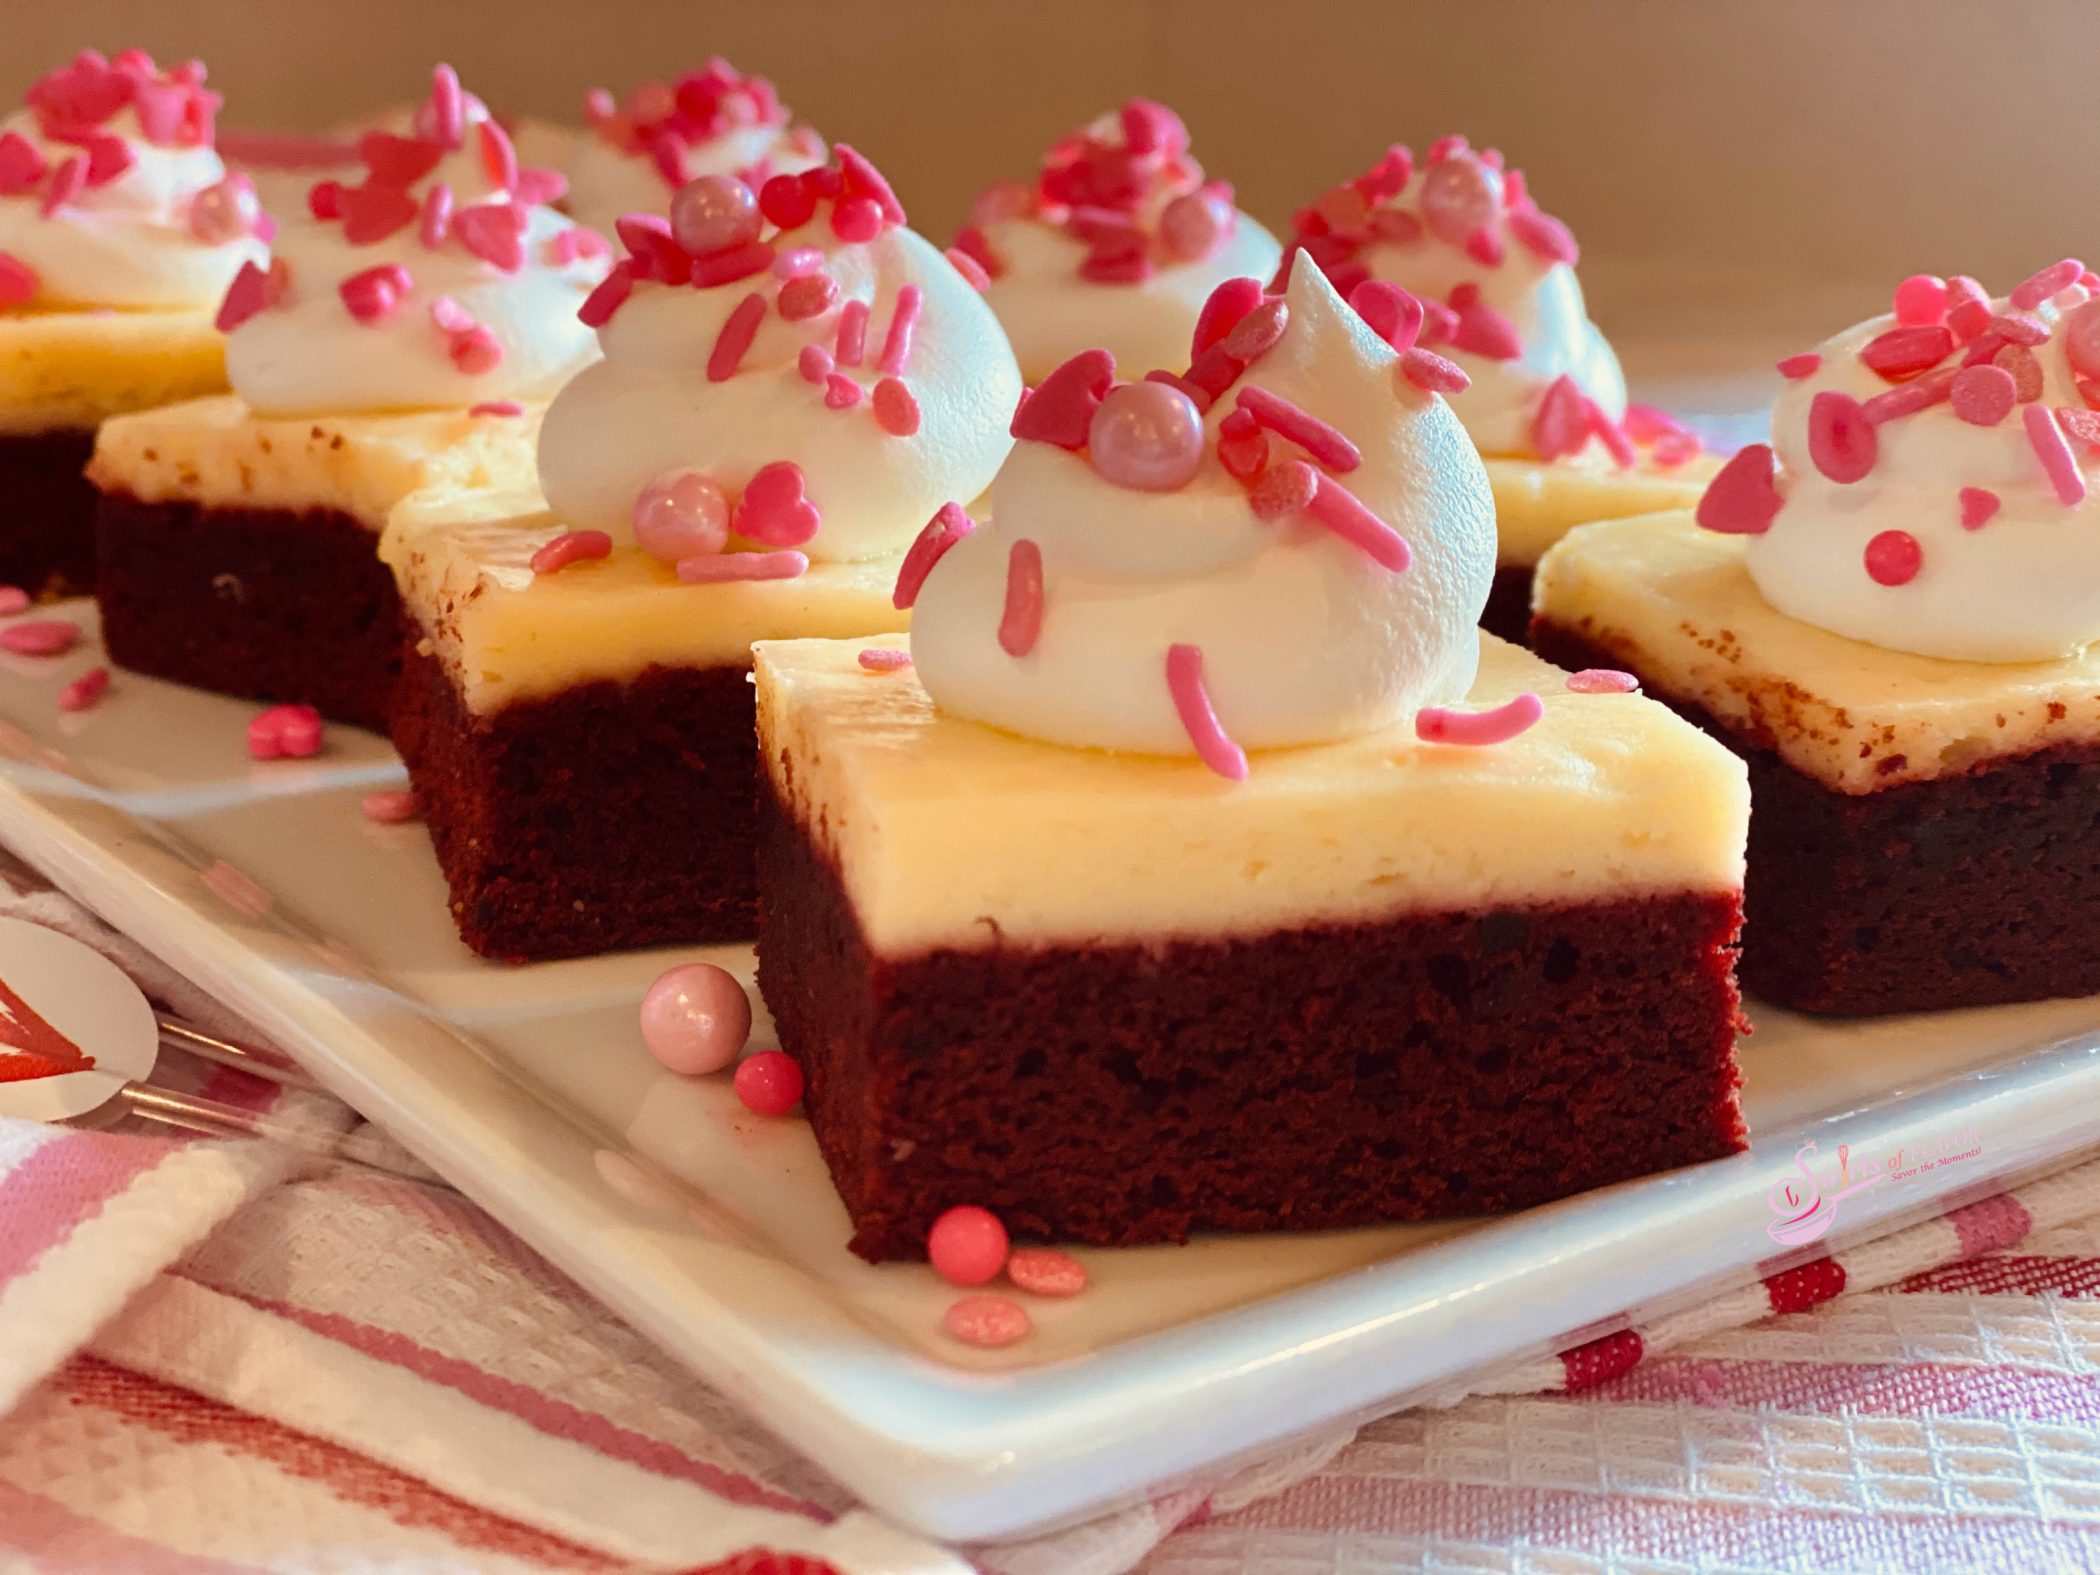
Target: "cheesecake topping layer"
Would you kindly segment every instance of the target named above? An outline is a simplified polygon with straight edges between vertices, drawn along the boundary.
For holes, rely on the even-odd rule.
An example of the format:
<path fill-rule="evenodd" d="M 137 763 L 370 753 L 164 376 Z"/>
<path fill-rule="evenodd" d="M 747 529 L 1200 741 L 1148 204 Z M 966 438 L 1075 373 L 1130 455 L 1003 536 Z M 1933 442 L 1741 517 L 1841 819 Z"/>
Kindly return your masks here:
<path fill-rule="evenodd" d="M 1821 629 L 1884 648 L 1959 661 L 2019 663 L 2065 657 L 2100 639 L 2100 553 L 2090 541 L 2100 509 L 2089 494 L 2100 477 L 2100 280 L 2067 258 L 1994 301 L 1973 280 L 1915 277 L 1898 288 L 1892 312 L 1857 325 L 1781 366 L 1789 381 L 1774 406 L 1772 445 L 1747 448 L 1716 478 L 1698 513 L 1710 528 L 1746 536 L 1748 573 L 1774 608 Z"/>
<path fill-rule="evenodd" d="M 205 89 L 205 68 L 195 61 L 164 70 L 141 50 L 126 50 L 110 60 L 90 49 L 30 88 L 24 108 L 0 123 L 0 308 L 209 309 L 242 265 L 266 257 L 268 225 L 245 178 L 229 176 L 213 146 L 218 95 Z"/>
<path fill-rule="evenodd" d="M 1366 278 L 1395 283 L 1423 301 L 1428 313 L 1421 341 L 1462 366 L 1472 385 L 1450 396 L 1452 406 L 1482 454 L 1553 460 L 1575 455 L 1595 441 L 1628 467 L 1635 462 L 1624 377 L 1608 341 L 1589 318 L 1575 270 L 1579 249 L 1565 225 L 1539 209 L 1519 171 L 1506 168 L 1498 151 L 1472 149 L 1462 136 L 1448 136 L 1432 146 L 1419 164 L 1406 146 L 1394 146 L 1367 172 L 1333 189 L 1295 216 L 1290 251 L 1310 255 L 1347 296 Z"/>
<path fill-rule="evenodd" d="M 597 353 L 593 337 L 575 314 L 609 266 L 609 245 L 547 206 L 564 192 L 560 175 L 520 165 L 506 133 L 442 65 L 407 137 L 375 130 L 359 139 L 363 178 L 355 184 L 323 179 L 310 191 L 308 215 L 283 227 L 268 269 L 249 264 L 235 278 L 220 309 L 231 387 L 261 415 L 290 415 L 469 407 L 486 401 L 546 399 Z"/>
<path fill-rule="evenodd" d="M 1408 362 L 1311 267 L 1294 270 L 1285 296 L 1266 298 L 1251 279 L 1221 287 L 1199 333 L 1200 352 L 1188 378 L 1116 384 L 1113 359 L 1099 350 L 1074 358 L 1032 393 L 1013 421 L 1018 444 L 993 488 L 989 521 L 973 530 L 958 510 L 933 523 L 908 564 L 899 601 L 915 601 L 915 654 L 921 681 L 946 712 L 1054 743 L 1166 755 L 1197 754 L 1224 775 L 1245 775 L 1243 751 L 1334 740 L 1386 727 L 1465 696 L 1478 654 L 1474 633 L 1496 560 L 1492 503 L 1480 460 L 1444 401 L 1411 381 Z M 1405 316 L 1401 293 L 1380 285 L 1393 315 Z"/>
<path fill-rule="evenodd" d="M 1199 310 L 1216 286 L 1230 277 L 1267 278 L 1276 268 L 1280 249 L 1273 236 L 1234 206 L 1232 186 L 1208 177 L 1190 155 L 1188 131 L 1178 116 L 1163 105 L 1139 98 L 1061 140 L 1048 151 L 1035 183 L 999 182 L 980 195 L 956 245 L 989 276 L 986 296 L 1006 329 L 1025 378 L 1034 384 L 1082 349 L 1107 348 L 1131 375 L 1184 365 Z"/>

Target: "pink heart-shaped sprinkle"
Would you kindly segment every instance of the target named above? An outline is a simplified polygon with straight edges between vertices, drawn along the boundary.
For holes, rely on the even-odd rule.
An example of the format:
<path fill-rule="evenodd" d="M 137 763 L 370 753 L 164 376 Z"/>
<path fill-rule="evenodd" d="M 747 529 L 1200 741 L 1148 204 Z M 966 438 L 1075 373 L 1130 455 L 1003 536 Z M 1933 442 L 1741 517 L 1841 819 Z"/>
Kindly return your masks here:
<path fill-rule="evenodd" d="M 444 150 L 438 143 L 418 138 L 406 138 L 379 131 L 366 133 L 358 142 L 358 151 L 367 168 L 369 183 L 383 187 L 406 188 L 432 171 L 442 158 Z"/>
<path fill-rule="evenodd" d="M 805 496 L 805 476 L 799 466 L 789 460 L 764 465 L 748 482 L 732 516 L 732 529 L 738 536 L 770 546 L 789 548 L 800 546 L 812 539 L 822 523 L 819 511 Z"/>
<path fill-rule="evenodd" d="M 1522 353 L 1522 342 L 1513 322 L 1504 314 L 1476 299 L 1458 310 L 1458 323 L 1451 342 L 1459 350 L 1495 361 L 1515 361 Z"/>
<path fill-rule="evenodd" d="M 1761 534 L 1767 530 L 1784 501 L 1775 484 L 1775 459 L 1770 445 L 1752 443 L 1736 453 L 1715 476 L 1696 509 L 1695 518 L 1701 527 L 1722 534 Z"/>
<path fill-rule="evenodd" d="M 519 272 L 525 261 L 524 233 L 526 216 L 522 207 L 509 202 L 489 202 L 458 209 L 452 217 L 452 231 L 472 255 L 505 272 Z"/>
<path fill-rule="evenodd" d="M 1261 283 L 1251 278 L 1233 278 L 1224 281 L 1213 290 L 1200 311 L 1194 332 L 1191 354 L 1192 360 L 1223 340 L 1242 319 L 1262 303 L 1265 296 Z"/>
<path fill-rule="evenodd" d="M 191 92 L 183 86 L 141 78 L 135 81 L 132 94 L 132 105 L 145 139 L 156 146 L 166 146 L 174 142 L 181 132 Z"/>
<path fill-rule="evenodd" d="M 1083 351 L 1054 370 L 1025 400 L 1013 418 L 1009 433 L 1018 440 L 1044 441 L 1073 451 L 1085 446 L 1093 416 L 1114 381 L 1114 357 L 1105 348 Z"/>
<path fill-rule="evenodd" d="M 1963 487 L 1959 493 L 1960 517 L 1963 529 L 1974 531 L 1981 528 L 1995 516 L 2001 507 L 2001 500 L 1994 492 L 1978 487 Z"/>
<path fill-rule="evenodd" d="M 1532 433 L 1534 449 L 1541 459 L 1551 460 L 1576 454 L 1585 446 L 1591 435 L 1586 400 L 1570 376 L 1561 375 L 1548 387 L 1534 419 Z"/>
<path fill-rule="evenodd" d="M 10 131 L 0 136 L 0 195 L 20 195 L 33 190 L 46 174 L 47 162 L 35 146 L 19 133 Z"/>
<path fill-rule="evenodd" d="M 344 227 L 344 237 L 353 245 L 372 244 L 387 238 L 416 220 L 420 206 L 413 196 L 398 188 L 367 186 L 340 188 L 334 200 Z"/>

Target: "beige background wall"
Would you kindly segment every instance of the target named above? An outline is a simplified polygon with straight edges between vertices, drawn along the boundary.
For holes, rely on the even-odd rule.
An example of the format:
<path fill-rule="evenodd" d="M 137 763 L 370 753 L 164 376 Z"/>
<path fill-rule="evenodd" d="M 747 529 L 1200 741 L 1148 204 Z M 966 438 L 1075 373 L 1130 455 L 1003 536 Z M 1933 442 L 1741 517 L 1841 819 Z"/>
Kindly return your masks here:
<path fill-rule="evenodd" d="M 1426 141 L 1451 128 L 1506 148 L 1546 205 L 1576 227 L 1598 316 L 1619 335 L 1650 342 L 1703 333 L 1717 312 L 1779 344 L 1873 310 L 1897 276 L 1920 269 L 1974 272 L 1998 288 L 2065 252 L 2100 253 L 2100 0 L 1267 0 L 337 0 L 4 0 L 6 93 L 84 42 L 206 58 L 239 126 L 316 129 L 417 92 L 430 60 L 451 58 L 472 88 L 503 109 L 573 118 L 583 89 L 672 73 L 710 51 L 773 77 L 790 104 L 830 136 L 858 144 L 891 173 L 920 227 L 945 236 L 986 179 L 1023 172 L 1052 135 L 1137 91 L 1163 98 L 1190 119 L 1199 156 L 1273 226 L 1319 187 L 1363 167 L 1388 140 Z"/>

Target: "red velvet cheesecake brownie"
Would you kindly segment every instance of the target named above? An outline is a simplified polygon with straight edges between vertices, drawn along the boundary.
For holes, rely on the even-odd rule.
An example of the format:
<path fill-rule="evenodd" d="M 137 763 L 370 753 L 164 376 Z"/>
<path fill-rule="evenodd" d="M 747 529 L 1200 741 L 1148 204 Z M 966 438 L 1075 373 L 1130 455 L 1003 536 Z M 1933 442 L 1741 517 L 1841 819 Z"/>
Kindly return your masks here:
<path fill-rule="evenodd" d="M 233 395 L 172 406 L 106 423 L 89 474 L 102 495 L 98 519 L 102 628 L 112 659 L 135 671 L 246 698 L 310 704 L 336 719 L 381 728 L 399 661 L 400 611 L 391 577 L 377 559 L 377 538 L 393 505 L 419 487 L 530 484 L 533 418 L 545 399 L 596 352 L 574 312 L 609 264 L 607 243 L 546 207 L 561 191 L 559 177 L 518 163 L 506 136 L 443 66 L 409 136 L 374 131 L 361 139 L 361 180 L 315 184 L 308 218 L 285 225 L 268 266 L 244 265 L 219 310 Z"/>
<path fill-rule="evenodd" d="M 1078 357 L 1029 397 L 983 525 L 947 510 L 916 547 L 900 589 L 914 603 L 913 667 L 877 642 L 791 641 L 757 648 L 763 759 L 759 980 L 864 1257 L 916 1257 L 943 1209 L 976 1203 L 1024 1235 L 1113 1245 L 1178 1240 L 1197 1230 L 1314 1229 L 1516 1207 L 1740 1148 L 1733 965 L 1748 798 L 1740 761 L 1667 711 L 1602 674 L 1575 680 L 1474 627 L 1494 569 L 1492 493 L 1461 424 L 1417 379 L 1441 378 L 1435 358 L 1395 352 L 1308 267 L 1279 299 L 1241 298 L 1206 374 L 1214 386 L 1119 382 L 1105 353 Z"/>
<path fill-rule="evenodd" d="M 1595 525 L 1573 532 L 1541 562 L 1533 643 L 1554 661 L 1618 665 L 1746 758 L 1754 791 L 1743 978 L 1755 995 L 1822 1014 L 1865 1014 L 1989 1004 L 2100 991 L 2100 933 L 2088 910 L 2100 889 L 2100 560 L 2079 543 L 2097 519 L 2089 495 L 2100 419 L 2100 306 L 2093 276 L 2066 262 L 1993 303 L 1970 279 L 1912 278 L 1896 292 L 1895 309 L 1781 365 L 1792 381 L 1775 405 L 1773 445 L 1748 447 L 1724 468 L 1694 514 Z"/>
<path fill-rule="evenodd" d="M 1008 334 L 1024 377 L 1032 386 L 1081 350 L 1104 347 L 1124 365 L 1173 368 L 1181 364 L 1205 299 L 1225 279 L 1267 276 L 1276 268 L 1281 248 L 1268 230 L 1235 208 L 1232 185 L 1207 177 L 1191 155 L 1188 131 L 1174 111 L 1153 101 L 1136 99 L 1055 143 L 1032 184 L 1001 180 L 979 195 L 956 244 L 987 276 L 986 296 Z"/>
<path fill-rule="evenodd" d="M 964 276 L 913 231 L 879 173 L 844 147 L 836 167 L 772 177 L 757 195 L 733 176 L 701 176 L 674 195 L 668 222 L 622 221 L 628 252 L 585 314 L 599 326 L 605 358 L 573 380 L 548 410 L 538 454 L 542 497 L 416 500 L 396 513 L 383 546 L 412 619 L 414 645 L 391 729 L 421 801 L 463 940 L 488 957 L 523 961 L 646 945 L 746 938 L 754 931 L 756 752 L 749 651 L 755 639 L 895 631 L 908 621 L 892 597 L 902 552 L 946 497 L 981 492 L 1012 444 L 1006 429 L 1023 386 L 995 318 Z"/>
<path fill-rule="evenodd" d="M 213 307 L 241 264 L 267 255 L 259 231 L 268 227 L 245 180 L 229 178 L 212 145 L 218 96 L 205 89 L 203 68 L 194 62 L 164 71 L 140 50 L 107 59 L 91 50 L 35 83 L 22 109 L 0 124 L 0 498 L 0 583 L 42 596 L 86 592 L 94 587 L 94 491 L 83 476 L 99 422 L 112 415 L 193 397 L 225 386 L 223 339 L 212 323 Z"/>
<path fill-rule="evenodd" d="M 1396 283 L 1424 303 L 1420 341 L 1463 368 L 1471 382 L 1450 401 L 1482 455 L 1496 500 L 1498 538 L 1497 571 L 1482 626 L 1511 640 L 1525 639 L 1533 567 L 1549 545 L 1578 523 L 1692 506 L 1713 469 L 1693 435 L 1660 410 L 1628 403 L 1625 381 L 1612 347 L 1589 317 L 1575 269 L 1579 251 L 1569 228 L 1539 208 L 1519 170 L 1505 168 L 1498 151 L 1472 149 L 1463 136 L 1448 136 L 1433 144 L 1418 165 L 1409 148 L 1395 145 L 1367 172 L 1329 191 L 1295 216 L 1289 253 L 1307 255 L 1327 271 L 1345 297 L 1366 278 Z"/>

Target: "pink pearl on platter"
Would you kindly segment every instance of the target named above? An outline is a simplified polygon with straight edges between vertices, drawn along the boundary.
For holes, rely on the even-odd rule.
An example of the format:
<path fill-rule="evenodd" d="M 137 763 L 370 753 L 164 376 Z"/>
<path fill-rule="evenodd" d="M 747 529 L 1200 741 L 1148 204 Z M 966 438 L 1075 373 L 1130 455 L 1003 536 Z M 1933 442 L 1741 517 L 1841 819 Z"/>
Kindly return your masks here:
<path fill-rule="evenodd" d="M 420 803 L 412 789 L 381 790 L 368 795 L 361 801 L 360 809 L 364 818 L 376 824 L 389 825 L 405 824 L 418 818 L 421 813 Z"/>
<path fill-rule="evenodd" d="M 1208 190 L 1199 190 L 1175 198 L 1162 210 L 1159 223 L 1160 242 L 1169 255 L 1178 260 L 1193 261 L 1210 256 L 1223 244 L 1233 226 L 1234 214 L 1220 193 Z"/>
<path fill-rule="evenodd" d="M 1059 1298 L 1075 1295 L 1086 1289 L 1089 1280 L 1088 1272 L 1078 1260 L 1057 1249 L 1046 1247 L 1023 1247 L 1012 1250 L 1006 1265 L 1007 1277 L 1017 1288 L 1032 1295 Z"/>
<path fill-rule="evenodd" d="M 796 1062 L 781 1051 L 765 1051 L 747 1058 L 736 1069 L 733 1085 L 738 1098 L 753 1113 L 769 1117 L 784 1117 L 802 1100 L 805 1084 L 804 1075 Z"/>
<path fill-rule="evenodd" d="M 928 1260 L 936 1272 L 956 1286 L 972 1287 L 990 1282 L 1007 1266 L 1010 1239 L 1001 1221 L 989 1211 L 971 1204 L 952 1207 L 936 1218 L 927 1238 Z"/>
<path fill-rule="evenodd" d="M 944 1316 L 943 1326 L 950 1335 L 964 1344 L 990 1349 L 1012 1345 L 1032 1333 L 1032 1320 L 1024 1308 L 1004 1296 L 980 1294 L 961 1298 L 951 1305 Z"/>
<path fill-rule="evenodd" d="M 683 250 L 695 256 L 706 256 L 746 245 L 757 239 L 763 226 L 757 198 L 748 186 L 730 175 L 704 175 L 686 183 L 675 192 L 668 207 L 672 237 Z"/>
<path fill-rule="evenodd" d="M 1501 212 L 1501 178 L 1486 164 L 1470 152 L 1457 152 L 1431 164 L 1424 172 L 1421 199 L 1423 217 L 1431 233 L 1450 244 L 1463 246 Z"/>
<path fill-rule="evenodd" d="M 1194 479 L 1205 449 L 1202 419 L 1192 400 L 1171 385 L 1139 381 L 1111 389 L 1093 413 L 1088 428 L 1089 453 L 1094 468 L 1114 485 L 1136 490 L 1159 492 L 1176 490 Z"/>
<path fill-rule="evenodd" d="M 675 967 L 662 974 L 645 993 L 639 1013 L 643 1043 L 667 1070 L 686 1075 L 707 1075 L 722 1071 L 735 1062 L 749 1037 L 752 1020 L 751 1003 L 735 976 L 715 965 L 698 963 Z"/>
<path fill-rule="evenodd" d="M 187 223 L 191 236 L 204 245 L 221 245 L 253 235 L 261 215 L 261 208 L 253 184 L 245 175 L 230 175 L 200 190 L 192 200 Z"/>
<path fill-rule="evenodd" d="M 637 545 L 651 557 L 673 564 L 683 559 L 720 553 L 727 541 L 731 509 L 726 494 L 712 479 L 694 469 L 660 475 L 639 493 L 633 508 L 632 520 Z"/>

